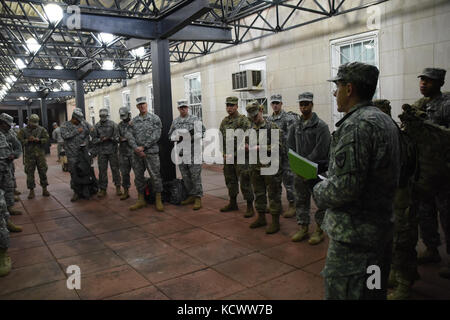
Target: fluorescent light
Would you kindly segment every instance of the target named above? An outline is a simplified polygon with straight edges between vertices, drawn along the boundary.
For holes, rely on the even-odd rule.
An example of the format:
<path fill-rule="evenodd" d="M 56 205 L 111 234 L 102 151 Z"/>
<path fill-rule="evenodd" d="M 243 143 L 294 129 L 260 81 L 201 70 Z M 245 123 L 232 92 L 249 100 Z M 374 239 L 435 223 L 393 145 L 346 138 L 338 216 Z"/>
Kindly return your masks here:
<path fill-rule="evenodd" d="M 106 60 L 103 62 L 102 69 L 105 70 L 113 70 L 114 68 L 114 62 L 110 60 Z"/>
<path fill-rule="evenodd" d="M 66 91 L 71 91 L 71 89 L 70 85 L 66 82 L 65 81 L 62 85 L 62 89 Z"/>
<path fill-rule="evenodd" d="M 58 70 L 62 70 L 63 68 L 64 67 L 60 65 L 56 65 L 55 67 L 54 65 L 54 69 Z"/>
<path fill-rule="evenodd" d="M 52 92 L 53 91 L 54 92 L 58 92 L 61 90 L 58 88 L 53 88 Z"/>
<path fill-rule="evenodd" d="M 32 37 L 27 40 L 26 41 L 26 46 L 29 52 L 31 53 L 35 53 L 39 50 L 41 46 L 37 41 L 35 38 Z"/>
<path fill-rule="evenodd" d="M 31 92 L 36 92 L 37 91 L 35 87 L 34 86 L 30 86 L 29 89 Z"/>
<path fill-rule="evenodd" d="M 113 34 L 107 33 L 100 33 L 98 36 L 99 39 L 101 43 L 107 45 L 113 41 L 115 37 Z"/>
<path fill-rule="evenodd" d="M 144 56 L 146 52 L 145 48 L 143 47 L 139 47 L 139 48 L 131 50 L 131 54 L 136 58 L 140 58 Z"/>
<path fill-rule="evenodd" d="M 5 79 L 7 83 L 12 83 L 16 81 L 18 79 L 13 75 L 11 75 L 5 78 Z"/>
<path fill-rule="evenodd" d="M 63 11 L 61 7 L 59 5 L 55 4 L 48 4 L 44 6 L 44 10 L 50 22 L 54 24 L 58 23 L 63 17 Z"/>
<path fill-rule="evenodd" d="M 26 67 L 26 66 L 22 59 L 19 58 L 15 60 L 15 62 L 18 68 L 21 69 L 27 68 Z"/>

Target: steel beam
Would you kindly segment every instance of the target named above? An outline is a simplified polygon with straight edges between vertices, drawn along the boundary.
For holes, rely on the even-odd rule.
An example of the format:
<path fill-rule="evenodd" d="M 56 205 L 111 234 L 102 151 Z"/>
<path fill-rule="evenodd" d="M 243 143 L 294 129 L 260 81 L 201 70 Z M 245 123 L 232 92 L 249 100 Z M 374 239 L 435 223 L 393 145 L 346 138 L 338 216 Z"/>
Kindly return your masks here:
<path fill-rule="evenodd" d="M 23 74 L 24 77 L 37 78 L 48 78 L 52 79 L 69 80 L 76 80 L 77 78 L 77 71 L 75 70 L 70 70 L 66 69 L 66 70 L 43 69 L 41 69 L 27 68 L 22 70 Z"/>
<path fill-rule="evenodd" d="M 181 41 L 204 41 L 225 42 L 233 41 L 231 32 L 231 28 L 225 28 L 208 26 L 194 25 L 187 25 L 187 26 L 170 36 L 170 40 Z"/>
<path fill-rule="evenodd" d="M 45 95 L 44 94 L 43 92 L 11 92 L 5 96 L 5 99 L 14 99 L 22 97 L 36 99 L 41 98 Z M 45 97 L 48 99 L 65 97 L 70 96 L 74 96 L 74 91 L 60 91 L 56 92 L 51 92 Z"/>
<path fill-rule="evenodd" d="M 5 107 L 19 107 L 28 106 L 28 102 L 27 101 L 17 100 L 8 100 L 0 102 L 0 106 Z M 33 101 L 30 105 L 30 106 L 35 107 L 40 107 L 40 105 L 39 101 L 35 100 L 33 100 Z"/>
<path fill-rule="evenodd" d="M 75 85 L 75 102 L 76 107 L 81 109 L 84 115 L 86 115 L 85 110 L 84 88 L 83 84 L 83 80 L 76 80 Z"/>
<path fill-rule="evenodd" d="M 41 115 L 42 119 L 41 120 L 42 125 L 47 131 L 48 129 L 48 110 L 47 106 L 46 99 L 40 99 Z"/>
<path fill-rule="evenodd" d="M 86 76 L 83 80 L 90 80 L 109 79 L 125 79 L 127 78 L 127 74 L 125 70 L 93 70 L 90 74 Z"/>

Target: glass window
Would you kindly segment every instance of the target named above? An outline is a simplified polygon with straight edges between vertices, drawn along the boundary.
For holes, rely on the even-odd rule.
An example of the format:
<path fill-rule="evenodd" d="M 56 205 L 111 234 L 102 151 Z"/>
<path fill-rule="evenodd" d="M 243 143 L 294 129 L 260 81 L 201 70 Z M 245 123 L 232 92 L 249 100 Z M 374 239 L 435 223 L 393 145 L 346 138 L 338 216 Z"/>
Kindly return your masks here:
<path fill-rule="evenodd" d="M 251 101 L 256 100 L 262 105 L 264 106 L 264 115 L 268 115 L 269 112 L 268 107 L 266 91 L 266 57 L 264 56 L 240 62 L 240 71 L 251 70 L 257 70 L 261 71 L 262 85 L 262 90 L 254 91 L 240 91 L 240 108 L 239 112 L 247 116 L 246 107 L 247 103 Z"/>
<path fill-rule="evenodd" d="M 110 112 L 110 101 L 109 96 L 104 96 L 103 103 L 103 107 L 107 109 L 109 114 Z"/>
<path fill-rule="evenodd" d="M 148 110 L 150 113 L 154 113 L 154 102 L 153 89 L 153 85 L 148 85 Z"/>
<path fill-rule="evenodd" d="M 131 108 L 130 95 L 130 91 L 128 90 L 122 92 L 122 106 L 127 108 L 129 111 Z"/>
<path fill-rule="evenodd" d="M 201 77 L 199 72 L 194 74 L 187 75 L 183 78 L 185 78 L 185 95 L 188 101 L 189 106 L 192 114 L 202 119 L 202 102 L 201 81 Z"/>

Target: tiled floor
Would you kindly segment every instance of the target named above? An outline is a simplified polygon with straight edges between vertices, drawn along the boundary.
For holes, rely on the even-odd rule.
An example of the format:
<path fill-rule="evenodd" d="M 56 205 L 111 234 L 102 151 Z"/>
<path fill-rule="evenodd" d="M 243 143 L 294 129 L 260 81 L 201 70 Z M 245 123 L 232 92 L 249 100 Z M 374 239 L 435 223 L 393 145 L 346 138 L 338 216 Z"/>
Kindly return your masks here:
<path fill-rule="evenodd" d="M 9 253 L 13 262 L 13 270 L 9 275 L 0 279 L 0 299 L 303 299 L 323 299 L 324 294 L 323 283 L 320 273 L 325 261 L 327 241 L 314 247 L 305 243 L 292 243 L 289 237 L 298 229 L 295 220 L 281 218 L 281 231 L 274 235 L 266 235 L 263 229 L 249 229 L 250 219 L 242 218 L 245 207 L 242 197 L 238 198 L 240 205 L 240 212 L 220 213 L 218 209 L 226 203 L 227 194 L 222 173 L 213 168 L 203 170 L 204 193 L 203 209 L 195 212 L 189 207 L 174 206 L 166 204 L 164 213 L 156 212 L 153 206 L 133 212 L 127 209 L 136 199 L 136 190 L 132 187 L 130 200 L 119 201 L 110 182 L 107 198 L 100 200 L 95 197 L 89 201 L 70 202 L 69 174 L 62 172 L 53 155 L 47 158 L 49 168 L 48 173 L 50 198 L 42 198 L 40 186 L 36 190 L 37 197 L 31 201 L 27 199 L 26 181 L 21 160 L 17 161 L 16 175 L 21 201 L 14 206 L 24 211 L 24 215 L 11 218 L 15 223 L 23 226 L 24 232 L 11 235 L 11 246 Z M 430 265 L 419 269 L 423 278 L 415 284 L 415 299 L 450 299 L 450 281 L 439 278 L 436 273 L 440 265 Z M 81 290 L 68 290 L 66 284 L 66 267 L 77 264 L 81 270 Z M 441 247 L 442 257 L 445 250 Z"/>

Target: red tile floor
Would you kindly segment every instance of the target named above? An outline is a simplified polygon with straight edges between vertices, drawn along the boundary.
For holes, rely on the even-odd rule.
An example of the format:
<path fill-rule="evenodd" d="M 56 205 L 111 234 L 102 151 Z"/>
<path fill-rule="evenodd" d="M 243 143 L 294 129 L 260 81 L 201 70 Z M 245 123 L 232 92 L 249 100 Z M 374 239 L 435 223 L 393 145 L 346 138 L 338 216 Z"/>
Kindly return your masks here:
<path fill-rule="evenodd" d="M 323 281 L 319 273 L 323 267 L 327 248 L 327 241 L 314 247 L 305 242 L 297 243 L 290 242 L 290 236 L 298 229 L 294 219 L 281 219 L 281 231 L 274 235 L 266 235 L 263 228 L 254 230 L 248 228 L 252 219 L 243 219 L 245 204 L 239 195 L 240 212 L 220 213 L 218 209 L 226 203 L 227 194 L 222 173 L 213 167 L 202 171 L 204 189 L 203 208 L 195 213 L 191 208 L 165 204 L 165 213 L 156 212 L 153 206 L 133 212 L 127 209 L 136 199 L 136 191 L 132 187 L 130 199 L 121 202 L 115 194 L 110 175 L 107 198 L 102 199 L 82 200 L 74 203 L 70 202 L 72 193 L 69 186 L 70 176 L 62 171 L 54 156 L 55 150 L 54 145 L 47 159 L 49 167 L 48 174 L 50 198 L 42 197 L 40 187 L 36 188 L 36 199 L 27 200 L 26 179 L 20 159 L 16 161 L 18 190 L 22 191 L 21 200 L 14 206 L 23 211 L 24 215 L 11 217 L 16 224 L 23 226 L 24 232 L 11 235 L 11 247 L 9 251 L 13 264 L 13 270 L 9 275 L 0 279 L 0 299 L 324 299 Z M 450 299 L 450 281 L 439 278 L 436 273 L 440 265 L 432 265 L 419 268 L 423 278 L 414 286 L 414 299 Z M 68 290 L 66 286 L 66 267 L 77 264 L 81 270 L 81 290 Z M 283 194 L 285 209 L 287 204 Z M 440 250 L 444 257 L 444 247 Z"/>

